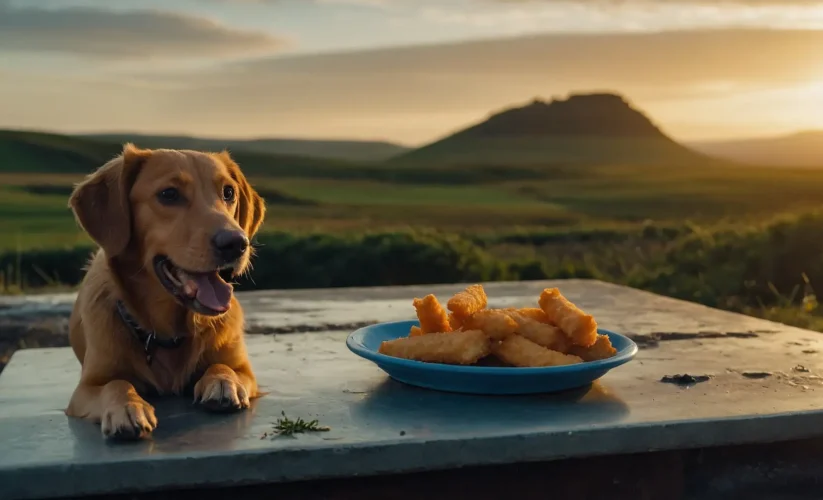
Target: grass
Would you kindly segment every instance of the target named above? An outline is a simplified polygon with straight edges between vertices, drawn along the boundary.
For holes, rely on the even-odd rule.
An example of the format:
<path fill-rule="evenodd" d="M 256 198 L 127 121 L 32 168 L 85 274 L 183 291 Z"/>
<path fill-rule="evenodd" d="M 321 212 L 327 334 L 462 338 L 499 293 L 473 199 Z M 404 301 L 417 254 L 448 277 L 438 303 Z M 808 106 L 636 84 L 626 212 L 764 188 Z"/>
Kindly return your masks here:
<path fill-rule="evenodd" d="M 421 206 L 455 207 L 464 206 L 498 207 L 502 205 L 513 206 L 531 206 L 544 204 L 538 200 L 526 198 L 516 192 L 491 186 L 407 185 L 398 185 L 384 182 L 362 181 L 342 181 L 327 179 L 314 180 L 304 179 L 284 179 L 271 182 L 265 182 L 261 185 L 275 187 L 283 192 L 302 199 L 313 201 L 320 204 L 333 204 L 351 206 L 383 206 L 387 205 L 416 207 Z"/>
<path fill-rule="evenodd" d="M 0 251 L 17 249 L 24 250 L 35 248 L 50 248 L 72 246 L 90 241 L 80 230 L 67 206 L 68 194 L 36 194 L 25 190 L 20 184 L 16 185 L 13 178 L 7 180 L 0 176 L 0 227 L 0 231 L 4 236 L 0 241 Z M 70 189 L 70 183 L 63 186 Z M 37 182 L 42 182 L 38 177 Z"/>
<path fill-rule="evenodd" d="M 535 230 L 542 228 L 604 228 L 637 225 L 651 219 L 659 224 L 675 224 L 690 220 L 707 225 L 729 220 L 741 223 L 752 223 L 775 214 L 806 211 L 819 205 L 823 188 L 823 170 L 695 166 L 691 168 L 604 165 L 577 169 L 546 168 L 542 178 L 528 180 L 516 179 L 465 185 L 397 182 L 348 178 L 275 177 L 251 174 L 250 179 L 268 199 L 270 214 L 264 229 L 347 231 L 381 228 L 423 227 L 475 233 L 511 231 L 516 228 Z M 88 241 L 80 232 L 65 204 L 72 185 L 82 174 L 25 174 L 17 172 L 0 175 L 0 229 L 6 237 L 0 239 L 0 250 L 60 247 Z"/>

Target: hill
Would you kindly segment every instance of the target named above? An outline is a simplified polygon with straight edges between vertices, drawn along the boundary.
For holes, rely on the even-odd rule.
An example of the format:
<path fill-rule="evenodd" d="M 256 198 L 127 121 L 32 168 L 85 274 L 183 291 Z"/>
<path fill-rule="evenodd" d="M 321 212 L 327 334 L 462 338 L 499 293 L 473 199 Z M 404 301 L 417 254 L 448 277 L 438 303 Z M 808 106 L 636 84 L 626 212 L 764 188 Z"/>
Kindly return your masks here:
<path fill-rule="evenodd" d="M 56 134 L 36 132 L 0 130 L 0 172 L 9 173 L 87 173 L 114 156 L 122 149 L 121 145 Z"/>
<path fill-rule="evenodd" d="M 805 167 L 823 167 L 823 131 L 807 131 L 779 137 L 745 139 L 728 141 L 711 141 L 690 143 L 690 146 L 696 150 L 720 158 L 753 165 L 770 166 Z"/>
<path fill-rule="evenodd" d="M 396 166 L 384 163 L 364 162 L 359 163 L 332 159 L 262 153 L 242 150 L 232 151 L 232 156 L 241 166 L 244 172 L 258 182 L 264 178 L 275 179 L 290 178 L 344 180 L 369 180 L 395 183 L 463 185 L 517 179 L 532 179 L 544 177 L 548 174 L 542 169 L 507 165 L 501 168 L 425 165 Z M 103 140 L 41 132 L 0 130 L 0 174 L 24 175 L 35 174 L 66 174 L 70 175 L 87 174 L 103 164 L 122 150 L 122 142 L 104 142 Z M 199 148 L 205 150 L 218 148 Z"/>
<path fill-rule="evenodd" d="M 122 142 L 131 141 L 142 147 L 203 150 L 217 150 L 228 149 L 233 152 L 241 151 L 262 154 L 269 154 L 343 160 L 357 162 L 380 162 L 405 152 L 409 149 L 395 143 L 377 141 L 333 140 L 289 139 L 285 138 L 237 139 L 206 138 L 183 136 L 165 136 L 122 133 L 84 135 L 80 137 L 109 142 Z"/>
<path fill-rule="evenodd" d="M 508 109 L 492 115 L 484 121 L 433 143 L 393 158 L 392 163 L 408 163 L 527 165 L 610 164 L 656 164 L 660 165 L 706 163 L 707 158 L 677 143 L 660 130 L 645 114 L 633 107 L 620 95 L 605 93 L 591 94 L 572 94 L 566 99 L 555 99 L 549 102 L 536 100 L 524 106 Z"/>
<path fill-rule="evenodd" d="M 122 143 L 131 139 L 105 141 L 101 138 L 93 138 L 27 131 L 0 130 L 0 173 L 87 174 L 118 154 L 122 149 Z M 280 177 L 333 177 L 363 176 L 368 174 L 369 170 L 344 161 L 303 157 L 290 155 L 280 155 L 243 151 L 238 151 L 231 154 L 247 174 L 255 176 Z M 200 148 L 207 150 L 213 148 Z"/>

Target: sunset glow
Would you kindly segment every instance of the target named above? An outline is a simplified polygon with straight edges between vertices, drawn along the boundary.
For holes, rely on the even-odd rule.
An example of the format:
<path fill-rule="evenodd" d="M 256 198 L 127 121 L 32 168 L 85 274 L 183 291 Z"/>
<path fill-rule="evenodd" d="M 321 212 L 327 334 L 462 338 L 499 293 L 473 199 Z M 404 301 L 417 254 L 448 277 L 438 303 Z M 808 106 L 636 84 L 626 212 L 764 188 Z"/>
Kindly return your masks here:
<path fill-rule="evenodd" d="M 617 91 L 645 109 L 671 134 L 682 139 L 779 134 L 823 126 L 823 3 L 806 0 L 728 0 L 630 1 L 372 0 L 192 1 L 126 0 L 113 5 L 102 0 L 0 0 L 0 127 L 21 127 L 75 132 L 111 129 L 240 137 L 275 135 L 296 137 L 381 138 L 412 145 L 424 143 L 503 108 L 539 98 L 593 90 Z M 117 26 L 116 35 L 98 30 L 103 26 Z"/>

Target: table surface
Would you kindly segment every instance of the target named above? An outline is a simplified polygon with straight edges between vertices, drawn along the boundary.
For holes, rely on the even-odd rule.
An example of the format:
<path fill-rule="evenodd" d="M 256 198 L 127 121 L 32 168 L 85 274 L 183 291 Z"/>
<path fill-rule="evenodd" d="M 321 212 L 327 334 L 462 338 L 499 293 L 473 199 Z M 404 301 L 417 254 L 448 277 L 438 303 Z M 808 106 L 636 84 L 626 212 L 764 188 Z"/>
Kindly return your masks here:
<path fill-rule="evenodd" d="M 373 364 L 350 353 L 343 343 L 353 324 L 414 318 L 411 298 L 433 292 L 444 301 L 464 285 L 250 292 L 238 295 L 251 324 L 273 330 L 310 332 L 246 336 L 252 363 L 266 396 L 256 401 L 249 411 L 232 415 L 212 415 L 193 409 L 187 399 L 155 401 L 159 425 L 152 439 L 136 443 L 106 443 L 96 425 L 67 417 L 62 413 L 79 376 L 79 365 L 69 348 L 21 350 L 15 353 L 0 379 L 0 499 L 140 491 L 173 487 L 219 486 L 406 472 L 651 451 L 799 439 L 823 434 L 823 380 L 816 374 L 823 370 L 823 338 L 819 334 L 596 281 L 485 283 L 491 307 L 533 306 L 542 288 L 556 286 L 580 307 L 594 314 L 602 327 L 632 336 L 642 348 L 633 362 L 613 370 L 589 388 L 557 395 L 487 397 L 444 393 L 411 387 L 393 381 Z M 316 419 L 331 430 L 288 437 L 272 434 L 273 424 L 282 413 L 292 418 Z M 660 381 L 665 375 L 709 375 L 709 380 L 686 387 Z M 71 303 L 72 296 L 21 300 Z"/>

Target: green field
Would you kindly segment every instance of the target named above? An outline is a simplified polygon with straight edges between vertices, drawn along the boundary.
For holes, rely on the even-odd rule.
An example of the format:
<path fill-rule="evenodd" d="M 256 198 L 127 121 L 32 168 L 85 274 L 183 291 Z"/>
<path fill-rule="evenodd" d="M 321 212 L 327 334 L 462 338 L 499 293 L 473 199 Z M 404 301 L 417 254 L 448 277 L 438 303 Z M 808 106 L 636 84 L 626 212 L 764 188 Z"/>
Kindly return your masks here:
<path fill-rule="evenodd" d="M 696 166 L 688 169 L 654 167 L 593 166 L 579 169 L 546 168 L 540 177 L 530 180 L 492 181 L 465 185 L 398 182 L 358 179 L 315 178 L 311 172 L 301 177 L 275 177 L 250 174 L 251 181 L 268 200 L 269 214 L 264 230 L 317 230 L 330 231 L 410 227 L 447 229 L 458 232 L 500 232 L 514 229 L 626 227 L 650 220 L 662 225 L 678 223 L 688 220 L 705 224 L 733 221 L 750 223 L 782 213 L 791 213 L 815 209 L 823 200 L 823 170 Z M 0 250 L 43 248 L 73 244 L 84 241 L 66 205 L 72 184 L 82 178 L 81 174 L 37 174 L 9 173 L 0 175 L 0 226 L 6 236 L 0 242 Z"/>
<path fill-rule="evenodd" d="M 535 145 L 531 159 L 510 166 L 443 161 L 362 163 L 236 151 L 232 153 L 268 204 L 268 218 L 259 238 L 261 243 L 253 282 L 240 284 L 243 288 L 389 285 L 449 281 L 591 277 L 637 287 L 714 306 L 823 330 L 823 320 L 808 306 L 814 285 L 823 281 L 823 216 L 817 211 L 823 201 L 823 169 L 747 167 L 694 157 L 688 166 L 663 157 L 656 162 L 624 163 L 594 152 L 611 151 L 596 137 L 580 147 L 589 150 L 583 163 L 562 163 Z M 76 286 L 91 247 L 66 205 L 73 184 L 115 154 L 120 146 L 64 136 L 0 132 L 0 288 L 4 293 L 30 293 L 59 284 Z"/>

